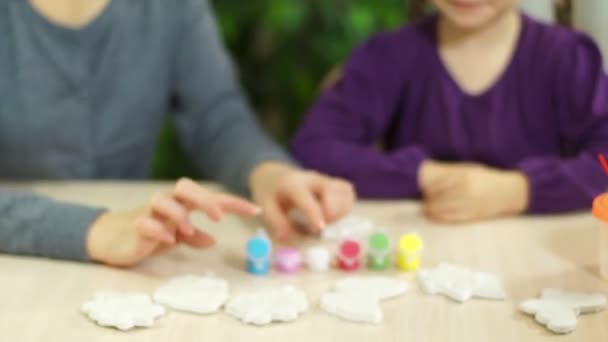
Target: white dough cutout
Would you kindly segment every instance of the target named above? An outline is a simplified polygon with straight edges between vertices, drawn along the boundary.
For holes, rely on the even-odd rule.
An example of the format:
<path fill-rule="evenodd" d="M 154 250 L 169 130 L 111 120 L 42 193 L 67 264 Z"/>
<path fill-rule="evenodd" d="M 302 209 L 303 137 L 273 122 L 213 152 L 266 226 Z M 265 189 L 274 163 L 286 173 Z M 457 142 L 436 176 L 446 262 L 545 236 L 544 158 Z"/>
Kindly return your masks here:
<path fill-rule="evenodd" d="M 321 238 L 324 240 L 341 240 L 348 237 L 357 237 L 362 238 L 371 234 L 373 230 L 373 223 L 371 220 L 352 215 L 344 218 L 330 225 L 327 225 L 321 232 Z"/>
<path fill-rule="evenodd" d="M 225 309 L 226 313 L 239 319 L 244 323 L 256 325 L 266 325 L 272 322 L 288 322 L 296 320 L 301 314 L 308 310 L 308 300 L 306 294 L 292 286 L 286 286 L 286 287 L 270 288 L 248 292 L 244 292 L 233 295 L 226 304 Z"/>
<path fill-rule="evenodd" d="M 327 312 L 342 319 L 354 322 L 377 324 L 381 322 L 383 316 L 380 305 L 380 301 L 376 296 L 350 292 L 329 292 L 322 295 L 320 303 L 322 309 Z"/>
<path fill-rule="evenodd" d="M 505 292 L 499 278 L 495 275 L 490 273 L 474 271 L 462 266 L 444 263 L 440 263 L 435 269 L 427 270 L 419 270 L 418 277 L 422 290 L 428 295 L 442 294 L 453 300 L 462 303 L 474 297 L 482 299 L 499 300 L 504 300 L 505 296 Z"/>
<path fill-rule="evenodd" d="M 172 279 L 166 284 L 158 288 L 153 295 L 154 301 L 176 310 L 199 314 L 208 314 L 217 312 L 225 303 L 228 299 L 229 295 L 229 284 L 223 279 L 212 276 L 202 276 L 188 275 Z"/>
<path fill-rule="evenodd" d="M 381 301 L 403 295 L 407 291 L 408 287 L 406 282 L 389 278 L 381 277 L 351 277 L 336 282 L 333 292 L 327 292 L 321 298 L 320 305 L 323 310 L 342 319 L 355 322 L 376 324 L 381 322 L 383 316 L 380 304 Z"/>
<path fill-rule="evenodd" d="M 589 293 L 567 292 L 557 289 L 547 288 L 542 291 L 540 299 L 530 299 L 520 303 L 519 309 L 523 312 L 529 315 L 533 315 L 538 323 L 545 325 L 547 329 L 555 333 L 564 334 L 572 332 L 576 328 L 578 315 L 582 314 L 599 312 L 606 308 L 608 299 L 605 295 L 597 293 Z"/>
<path fill-rule="evenodd" d="M 356 276 L 339 280 L 335 284 L 334 291 L 339 292 L 352 292 L 372 295 L 380 300 L 384 300 L 403 295 L 408 289 L 408 285 L 405 281 L 384 277 L 360 277 Z"/>
<path fill-rule="evenodd" d="M 112 327 L 125 331 L 137 327 L 149 327 L 153 326 L 155 320 L 165 314 L 165 310 L 163 306 L 153 303 L 151 299 L 147 294 L 136 293 L 99 292 L 89 301 L 84 303 L 81 307 L 81 311 L 87 315 L 92 320 L 101 326 Z"/>
<path fill-rule="evenodd" d="M 358 237 L 360 238 L 365 237 L 371 234 L 373 230 L 373 222 L 368 219 L 353 215 L 349 215 L 331 224 L 327 225 L 321 232 L 321 239 L 326 240 L 340 240 L 349 237 Z M 297 224 L 304 227 L 310 226 L 310 222 L 302 212 L 298 210 L 292 210 L 289 215 L 292 221 Z"/>

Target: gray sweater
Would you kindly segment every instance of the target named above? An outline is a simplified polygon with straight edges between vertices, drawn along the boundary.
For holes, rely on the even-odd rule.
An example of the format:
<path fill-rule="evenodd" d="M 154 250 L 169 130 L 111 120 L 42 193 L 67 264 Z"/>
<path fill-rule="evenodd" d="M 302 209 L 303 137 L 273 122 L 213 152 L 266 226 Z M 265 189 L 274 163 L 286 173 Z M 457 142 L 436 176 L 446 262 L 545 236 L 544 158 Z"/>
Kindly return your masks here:
<path fill-rule="evenodd" d="M 218 181 L 241 193 L 246 193 L 248 175 L 254 166 L 264 160 L 289 161 L 288 156 L 262 133 L 240 89 L 230 60 L 219 38 L 212 10 L 206 0 L 113 0 L 97 18 L 81 29 L 70 29 L 51 23 L 23 0 L 0 0 L 0 178 L 5 180 L 40 179 L 140 179 L 148 177 L 157 136 L 166 114 L 170 113 L 179 133 L 181 143 L 204 176 Z M 35 194 L 15 193 L 0 188 L 0 252 L 79 260 L 86 260 L 85 240 L 87 229 L 103 209 L 58 202 Z"/>

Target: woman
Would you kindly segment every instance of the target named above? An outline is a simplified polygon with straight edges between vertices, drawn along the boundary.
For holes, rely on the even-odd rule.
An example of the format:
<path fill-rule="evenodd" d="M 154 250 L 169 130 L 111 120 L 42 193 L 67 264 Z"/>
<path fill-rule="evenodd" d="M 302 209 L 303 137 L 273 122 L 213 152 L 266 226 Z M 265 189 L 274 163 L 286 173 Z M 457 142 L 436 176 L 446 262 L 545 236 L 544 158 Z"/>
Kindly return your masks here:
<path fill-rule="evenodd" d="M 211 8 L 205 0 L 142 0 L 122 1 L 100 0 L 8 0 L 0 2 L 0 161 L 0 176 L 6 179 L 143 178 L 147 176 L 157 135 L 167 111 L 171 111 L 183 145 L 194 162 L 203 173 L 242 193 L 250 190 L 258 205 L 226 194 L 213 193 L 186 179 L 178 181 L 172 193 L 154 195 L 149 204 L 131 212 L 107 212 L 102 209 L 57 202 L 31 194 L 0 191 L 0 252 L 36 255 L 77 260 L 92 260 L 119 266 L 135 264 L 151 254 L 183 242 L 194 247 L 209 247 L 214 241 L 209 235 L 194 228 L 187 219 L 190 211 L 198 209 L 217 221 L 226 213 L 254 216 L 263 208 L 265 217 L 280 238 L 286 236 L 293 229 L 286 212 L 297 207 L 306 214 L 316 231 L 350 210 L 354 197 L 353 189 L 344 181 L 297 169 L 291 163 L 289 157 L 260 131 L 240 90 L 227 54 L 219 40 Z"/>
<path fill-rule="evenodd" d="M 319 97 L 293 142 L 293 153 L 304 165 L 352 181 L 360 196 L 390 198 L 424 197 L 424 213 L 438 222 L 455 223 L 529 212 L 536 213 L 561 212 L 590 207 L 593 197 L 605 190 L 608 181 L 595 159 L 596 153 L 608 151 L 608 80 L 598 48 L 589 37 L 567 29 L 543 24 L 520 13 L 518 0 L 432 0 L 437 13 L 411 25 L 372 38 L 355 51 L 346 66 L 341 80 Z M 381 151 L 374 147 L 381 141 L 385 150 Z"/>

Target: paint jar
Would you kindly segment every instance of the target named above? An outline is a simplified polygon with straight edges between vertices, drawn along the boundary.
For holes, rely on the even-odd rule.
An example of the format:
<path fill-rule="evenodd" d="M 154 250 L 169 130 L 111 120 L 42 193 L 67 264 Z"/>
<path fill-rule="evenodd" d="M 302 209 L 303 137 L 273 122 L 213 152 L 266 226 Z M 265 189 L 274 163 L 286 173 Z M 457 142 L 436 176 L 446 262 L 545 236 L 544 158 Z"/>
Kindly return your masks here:
<path fill-rule="evenodd" d="M 331 259 L 330 253 L 328 249 L 320 246 L 315 246 L 317 247 L 312 247 L 306 250 L 305 257 L 306 262 L 307 266 L 311 271 L 316 272 L 325 272 L 329 270 Z"/>
<path fill-rule="evenodd" d="M 340 244 L 337 257 L 338 268 L 344 271 L 354 271 L 358 270 L 360 266 L 361 250 L 361 244 L 357 240 L 351 239 L 346 239 Z"/>
<path fill-rule="evenodd" d="M 272 243 L 266 234 L 263 230 L 259 230 L 253 237 L 249 239 L 246 246 L 247 265 L 247 270 L 250 274 L 259 275 L 265 275 L 269 273 L 271 263 Z"/>
<path fill-rule="evenodd" d="M 420 260 L 423 247 L 423 242 L 419 235 L 413 233 L 409 233 L 403 235 L 400 239 L 397 248 L 397 264 L 400 269 L 406 271 L 416 271 L 420 266 Z"/>
<path fill-rule="evenodd" d="M 390 253 L 391 247 L 390 237 L 386 233 L 380 232 L 375 232 L 369 237 L 368 258 L 368 268 L 372 270 L 384 270 L 388 269 L 391 263 Z"/>
<path fill-rule="evenodd" d="M 299 272 L 302 261 L 302 257 L 300 252 L 298 249 L 291 247 L 284 247 L 277 250 L 275 254 L 275 261 L 277 270 L 282 273 L 293 274 Z"/>

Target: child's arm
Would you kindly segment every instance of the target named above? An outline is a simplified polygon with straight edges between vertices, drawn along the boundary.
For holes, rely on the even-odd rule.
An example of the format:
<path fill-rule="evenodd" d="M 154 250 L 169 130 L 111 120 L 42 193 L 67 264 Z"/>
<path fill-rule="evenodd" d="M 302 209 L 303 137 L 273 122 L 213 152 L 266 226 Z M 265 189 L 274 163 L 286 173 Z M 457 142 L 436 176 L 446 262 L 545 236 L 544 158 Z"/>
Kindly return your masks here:
<path fill-rule="evenodd" d="M 596 157 L 598 153 L 608 153 L 608 77 L 604 68 L 601 53 L 591 39 L 580 35 L 575 43 L 562 48 L 563 54 L 556 72 L 554 101 L 562 139 L 565 144 L 573 149 L 568 156 L 562 158 L 555 156 L 538 156 L 522 161 L 519 166 L 528 178 L 530 189 L 529 212 L 556 212 L 590 207 L 594 197 L 600 193 L 607 190 L 608 178 L 604 175 Z"/>
<path fill-rule="evenodd" d="M 388 45 L 396 43 L 387 41 L 390 37 L 378 36 L 365 44 L 354 53 L 345 67 L 342 79 L 337 84 L 321 95 L 311 110 L 292 143 L 292 153 L 304 166 L 350 180 L 354 185 L 359 195 L 367 197 L 395 198 L 416 196 L 420 192 L 417 180 L 419 166 L 426 157 L 424 149 L 419 146 L 411 146 L 387 153 L 382 152 L 373 146 L 383 138 L 403 95 L 404 65 L 411 65 L 414 58 L 414 52 L 395 58 L 386 52 Z"/>
<path fill-rule="evenodd" d="M 555 120 L 559 123 L 559 140 L 568 147 L 567 154 L 540 155 L 525 159 L 513 170 L 502 170 L 471 163 L 450 163 L 425 162 L 420 177 L 425 200 L 423 210 L 430 218 L 446 223 L 464 222 L 500 216 L 518 214 L 526 211 L 539 213 L 568 211 L 590 207 L 594 197 L 607 189 L 608 179 L 603 173 L 596 158 L 597 152 L 608 153 L 608 79 L 602 68 L 601 56 L 592 41 L 584 37 L 578 37 L 574 42 L 569 35 L 569 41 L 563 40 L 559 45 L 560 53 L 552 73 L 557 78 L 545 80 L 555 90 L 554 95 Z"/>

